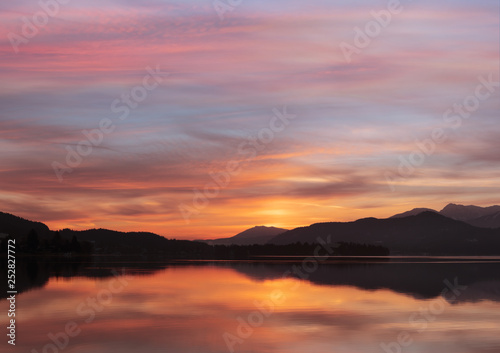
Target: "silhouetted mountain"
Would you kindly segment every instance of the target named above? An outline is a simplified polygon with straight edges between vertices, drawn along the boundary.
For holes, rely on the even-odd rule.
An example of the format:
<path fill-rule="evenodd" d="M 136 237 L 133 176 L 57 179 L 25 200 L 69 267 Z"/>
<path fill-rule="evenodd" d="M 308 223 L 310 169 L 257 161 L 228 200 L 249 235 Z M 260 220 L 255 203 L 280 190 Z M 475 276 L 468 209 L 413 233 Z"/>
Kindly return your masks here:
<path fill-rule="evenodd" d="M 277 235 L 283 233 L 287 231 L 287 229 L 272 227 L 261 226 L 257 226 L 250 229 L 248 229 L 232 237 L 228 238 L 222 238 L 211 240 L 206 240 L 207 244 L 222 245 L 243 245 L 264 244 L 266 243 Z"/>
<path fill-rule="evenodd" d="M 416 208 L 412 210 L 392 216 L 391 218 L 401 218 L 419 214 L 428 211 L 436 212 L 446 217 L 456 220 L 462 221 L 477 227 L 488 228 L 500 228 L 500 206 L 481 207 L 472 205 L 468 206 L 453 204 L 449 204 L 439 212 L 432 209 L 424 208 Z"/>
<path fill-rule="evenodd" d="M 267 244 L 241 245 L 210 245 L 200 241 L 195 241 L 168 239 L 154 233 L 140 232 L 123 232 L 104 229 L 93 229 L 82 231 L 67 229 L 59 231 L 50 231 L 43 223 L 36 224 L 5 213 L 4 219 L 13 220 L 8 224 L 15 224 L 9 228 L 9 236 L 16 239 L 16 251 L 21 254 L 26 253 L 44 256 L 70 255 L 81 256 L 87 256 L 92 253 L 120 255 L 120 258 L 137 255 L 166 260 L 181 259 L 239 260 L 246 259 L 251 259 L 257 256 L 291 255 L 308 256 L 313 255 L 314 246 L 300 243 L 283 246 L 279 246 Z M 255 227 L 236 236 L 236 241 L 243 243 L 251 243 L 260 242 L 286 230 L 273 227 Z M 336 254 L 355 255 L 386 255 L 389 251 L 383 247 L 349 243 L 336 246 Z M 0 254 L 5 254 L 7 250 L 7 239 L 0 239 Z M 37 231 L 33 227 L 40 229 L 41 233 L 48 232 L 49 237 L 39 238 Z M 23 233 L 25 229 L 30 229 L 27 234 Z"/>
<path fill-rule="evenodd" d="M 340 222 L 314 224 L 308 227 L 297 228 L 276 236 L 269 242 L 275 244 L 286 244 L 298 242 L 316 243 L 320 237 L 325 241 L 330 237 L 330 243 L 347 242 L 381 245 L 390 249 L 392 254 L 412 254 L 447 255 L 498 255 L 500 251 L 500 229 L 488 229 L 475 227 L 464 222 L 458 221 L 445 217 L 434 212 L 424 212 L 415 216 L 400 218 L 379 219 L 371 218 L 362 219 L 354 222 L 338 223 Z"/>
<path fill-rule="evenodd" d="M 457 220 L 468 222 L 474 220 L 500 212 L 500 206 L 481 207 L 472 205 L 468 206 L 453 204 L 449 204 L 442 210 L 439 213 L 444 216 Z"/>
<path fill-rule="evenodd" d="M 432 209 L 426 208 L 414 208 L 413 210 L 398 214 L 395 215 L 389 218 L 402 218 L 410 216 L 415 216 L 424 212 L 433 212 L 438 213 L 438 212 Z"/>
<path fill-rule="evenodd" d="M 237 244 L 258 244 L 272 237 L 268 243 L 277 245 L 296 244 L 297 252 L 308 255 L 307 247 L 301 244 L 315 244 L 319 236 L 326 240 L 331 234 L 331 241 L 338 248 L 341 242 L 350 243 L 354 252 L 362 251 L 352 245 L 373 245 L 389 248 L 392 254 L 469 255 L 500 255 L 500 229 L 479 228 L 466 223 L 448 218 L 433 212 L 426 211 L 415 216 L 398 218 L 382 219 L 369 218 L 347 223 L 321 223 L 288 231 L 272 227 L 255 227 L 230 238 L 233 246 L 211 245 L 197 241 L 167 239 L 157 234 L 142 232 L 121 232 L 103 229 L 94 229 L 83 231 L 76 231 L 67 229 L 52 233 L 44 223 L 33 222 L 5 213 L 0 213 L 0 233 L 5 233 L 19 240 L 19 250 L 31 253 L 88 253 L 93 250 L 103 254 L 155 254 L 166 259 L 229 259 L 248 258 L 258 253 L 268 254 L 271 249 L 257 249 L 247 245 L 233 245 Z M 2 240 L 0 248 L 4 249 L 6 241 Z"/>
<path fill-rule="evenodd" d="M 93 244 L 96 251 L 102 253 L 114 253 L 127 254 L 156 253 L 165 255 L 166 258 L 173 257 L 197 258 L 210 252 L 209 246 L 201 242 L 182 240 L 167 239 L 157 234 L 145 232 L 122 232 L 104 229 L 93 229 L 82 231 L 77 231 L 65 229 L 59 232 L 63 238 L 69 239 L 75 235 L 78 240 L 90 242 Z"/>
<path fill-rule="evenodd" d="M 36 222 L 25 219 L 11 214 L 0 212 L 0 234 L 7 234 L 11 236 L 27 236 L 31 230 L 35 230 L 39 236 L 43 237 L 47 237 L 50 235 L 50 231 L 48 227 L 44 224 L 40 222 Z"/>
<path fill-rule="evenodd" d="M 478 227 L 489 228 L 500 228 L 500 212 L 496 212 L 496 213 L 491 214 L 474 219 L 468 221 L 466 222 L 470 224 Z"/>
<path fill-rule="evenodd" d="M 60 231 L 52 231 L 43 223 L 30 221 L 7 213 L 0 213 L 0 234 L 6 234 L 10 237 L 16 239 L 16 251 L 37 254 L 56 254 L 89 252 L 95 250 L 99 253 L 139 254 L 143 253 L 158 254 L 165 258 L 179 258 L 194 259 L 210 257 L 213 253 L 213 249 L 208 245 L 200 242 L 184 240 L 170 240 L 156 234 L 143 232 L 132 232 L 128 233 L 102 229 L 94 229 L 83 231 L 76 231 L 68 229 Z M 6 239 L 1 239 L 0 252 L 6 252 Z"/>

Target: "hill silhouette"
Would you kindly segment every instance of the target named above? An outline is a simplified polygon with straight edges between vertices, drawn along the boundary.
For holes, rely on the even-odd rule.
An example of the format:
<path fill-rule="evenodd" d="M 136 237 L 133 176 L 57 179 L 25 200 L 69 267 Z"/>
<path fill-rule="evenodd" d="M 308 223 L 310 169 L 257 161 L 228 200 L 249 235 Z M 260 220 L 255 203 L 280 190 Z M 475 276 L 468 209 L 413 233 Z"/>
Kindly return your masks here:
<path fill-rule="evenodd" d="M 454 204 L 448 204 L 448 205 L 440 211 L 440 214 L 453 219 L 467 222 L 476 219 L 496 213 L 500 212 L 500 206 L 481 207 L 472 205 L 467 206 Z"/>
<path fill-rule="evenodd" d="M 500 229 L 488 229 L 476 227 L 461 221 L 454 220 L 433 212 L 426 211 L 415 216 L 385 219 L 367 218 L 352 222 L 341 223 L 337 222 L 312 224 L 314 225 L 294 229 L 277 236 L 269 242 L 273 244 L 285 244 L 299 242 L 315 243 L 320 236 L 324 241 L 330 237 L 330 242 L 351 242 L 378 245 L 390 248 L 392 254 L 406 254 L 414 255 L 418 254 L 439 255 L 495 255 L 500 253 Z"/>
<path fill-rule="evenodd" d="M 232 237 L 226 238 L 222 238 L 211 240 L 206 240 L 207 244 L 222 245 L 241 245 L 266 244 L 270 240 L 279 234 L 286 232 L 288 230 L 283 228 L 261 226 L 257 226 L 246 230 Z"/>
<path fill-rule="evenodd" d="M 500 228 L 500 211 L 495 213 L 479 217 L 478 218 L 467 221 L 467 223 L 468 223 L 475 226 L 487 228 Z"/>
<path fill-rule="evenodd" d="M 39 236 L 44 236 L 48 237 L 50 235 L 50 231 L 49 227 L 44 224 L 40 222 L 36 222 L 32 221 L 7 213 L 0 212 L 0 233 L 12 235 L 16 234 L 24 236 L 28 234 L 31 230 L 35 230 Z"/>
<path fill-rule="evenodd" d="M 155 233 L 141 232 L 122 232 L 104 229 L 93 229 L 82 231 L 66 229 L 59 231 L 52 231 L 43 223 L 30 221 L 7 213 L 0 213 L 0 234 L 6 234 L 19 240 L 19 249 L 32 253 L 79 253 L 84 249 L 86 253 L 95 252 L 103 254 L 131 255 L 154 254 L 166 259 L 249 259 L 256 255 L 287 255 L 287 250 L 292 255 L 308 255 L 312 248 L 307 245 L 317 243 L 318 236 L 335 244 L 337 252 L 355 255 L 385 254 L 388 248 L 391 254 L 412 255 L 500 255 L 500 228 L 492 229 L 477 227 L 467 223 L 449 218 L 432 211 L 426 211 L 419 213 L 417 209 L 416 215 L 394 217 L 387 219 L 366 218 L 351 222 L 338 222 L 320 223 L 287 231 L 273 227 L 254 227 L 233 237 L 220 240 L 234 242 L 230 245 L 210 244 L 200 241 L 168 239 Z M 292 245 L 293 247 L 278 248 L 275 246 Z M 486 220 L 490 216 L 482 216 Z M 348 248 L 344 244 L 350 244 Z"/>
<path fill-rule="evenodd" d="M 87 256 L 91 254 L 101 254 L 116 255 L 124 259 L 134 256 L 139 256 L 157 260 L 171 260 L 175 259 L 192 260 L 250 260 L 260 256 L 309 256 L 313 254 L 315 246 L 300 243 L 283 245 L 262 244 L 244 245 L 210 245 L 200 241 L 196 241 L 169 239 L 153 233 L 143 232 L 123 232 L 104 229 L 92 229 L 81 231 L 66 229 L 59 231 L 50 231 L 44 224 L 27 221 L 21 218 L 12 216 L 9 224 L 4 227 L 0 223 L 0 233 L 9 230 L 9 237 L 16 239 L 16 252 L 34 255 L 52 256 L 63 255 Z M 390 250 L 377 246 L 369 246 L 361 244 L 344 243 L 336 245 L 336 255 L 388 255 Z M 265 233 L 281 233 L 281 229 L 268 227 L 257 227 L 241 234 L 237 237 L 247 241 L 273 236 Z M 0 247 L 0 253 L 7 251 L 6 240 L 2 239 Z M 45 233 L 39 237 L 37 231 L 32 228 L 26 233 L 30 226 L 35 226 Z"/>
<path fill-rule="evenodd" d="M 391 218 L 401 218 L 419 214 L 428 211 L 436 212 L 446 217 L 456 220 L 463 221 L 473 226 L 485 228 L 500 228 L 500 206 L 481 207 L 472 205 L 467 206 L 450 203 L 438 212 L 436 210 L 425 208 L 416 208 L 412 210 L 392 216 Z"/>
<path fill-rule="evenodd" d="M 420 214 L 424 212 L 433 212 L 438 213 L 438 212 L 432 209 L 426 208 L 413 208 L 415 209 L 398 214 L 395 215 L 389 218 L 403 218 L 411 216 L 415 216 Z"/>

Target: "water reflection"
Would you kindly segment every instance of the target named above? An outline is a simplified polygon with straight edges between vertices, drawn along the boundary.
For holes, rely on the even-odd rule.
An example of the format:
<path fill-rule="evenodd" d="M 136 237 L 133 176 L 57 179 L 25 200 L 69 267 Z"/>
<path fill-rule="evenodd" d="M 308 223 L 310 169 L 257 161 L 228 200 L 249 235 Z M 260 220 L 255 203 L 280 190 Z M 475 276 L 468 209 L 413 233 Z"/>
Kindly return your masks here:
<path fill-rule="evenodd" d="M 320 266 L 317 270 L 307 276 L 306 280 L 319 285 L 348 285 L 368 290 L 387 289 L 412 296 L 416 298 L 429 299 L 439 296 L 446 287 L 444 280 L 454 282 L 456 277 L 460 285 L 467 285 L 467 290 L 455 301 L 474 301 L 487 300 L 500 301 L 500 264 L 487 262 L 466 263 L 460 262 L 446 262 L 441 263 L 405 262 L 396 263 L 392 262 L 386 263 L 344 263 Z M 233 264 L 232 267 L 238 271 L 254 279 L 262 280 L 279 278 L 294 265 L 278 264 Z M 301 277 L 292 271 L 297 279 Z"/>
<path fill-rule="evenodd" d="M 400 332 L 407 332 L 412 342 L 403 352 L 440 352 L 479 353 L 500 351 L 499 263 L 388 263 L 366 264 L 355 263 L 322 265 L 305 280 L 281 276 L 295 264 L 230 262 L 189 264 L 128 263 L 89 262 L 25 265 L 22 281 L 33 283 L 32 289 L 18 296 L 18 314 L 19 330 L 16 351 L 23 352 L 52 352 L 47 345 L 54 344 L 47 336 L 51 332 L 56 338 L 70 321 L 76 322 L 81 333 L 69 339 L 63 351 L 72 353 L 91 352 L 230 352 L 223 334 L 236 339 L 228 342 L 235 352 L 346 352 L 384 352 L 381 343 L 394 350 Z M 468 286 L 454 302 L 445 301 L 440 295 L 445 286 L 443 279 L 455 279 L 462 285 Z M 255 311 L 266 312 L 261 323 L 256 320 Z M 282 293 L 280 300 L 273 301 L 273 293 Z M 6 306 L 4 299 L 1 304 L 3 313 Z M 1 325 L 7 318 L 1 317 Z"/>
<path fill-rule="evenodd" d="M 145 259 L 129 259 L 108 257 L 74 258 L 46 258 L 28 257 L 19 262 L 17 269 L 17 288 L 20 293 L 45 286 L 51 277 L 60 278 L 85 277 L 96 279 L 110 277 L 118 270 L 133 276 L 153 274 L 168 267 L 203 267 L 208 266 L 233 269 L 257 281 L 280 279 L 285 276 L 305 280 L 318 285 L 347 285 L 369 290 L 386 289 L 424 299 L 430 299 L 439 296 L 443 290 L 445 280 L 452 281 L 456 278 L 460 280 L 460 284 L 469 286 L 465 294 L 456 300 L 461 301 L 476 301 L 485 300 L 500 301 L 500 258 L 465 259 L 445 258 L 441 260 L 405 258 L 401 259 L 378 259 L 374 260 L 357 258 L 346 261 L 331 261 L 324 263 L 312 272 L 308 273 L 300 269 L 301 261 L 219 261 L 213 262 L 201 261 L 197 262 L 187 261 L 169 262 L 153 261 Z M 0 284 L 1 296 L 5 299 L 7 290 L 6 281 Z M 6 268 L 2 265 L 0 272 L 2 276 L 6 277 Z"/>

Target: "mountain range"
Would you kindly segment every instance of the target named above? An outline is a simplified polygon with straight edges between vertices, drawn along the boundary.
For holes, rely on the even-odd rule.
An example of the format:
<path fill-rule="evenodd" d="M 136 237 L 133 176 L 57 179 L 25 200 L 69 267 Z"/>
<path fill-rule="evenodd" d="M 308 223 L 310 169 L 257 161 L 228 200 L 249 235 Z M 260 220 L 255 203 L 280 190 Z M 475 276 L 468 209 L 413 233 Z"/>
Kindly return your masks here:
<path fill-rule="evenodd" d="M 452 219 L 462 221 L 477 227 L 488 228 L 500 228 L 500 206 L 481 207 L 472 205 L 468 206 L 460 205 L 450 203 L 439 212 L 435 210 L 427 208 L 418 208 L 399 214 L 393 216 L 390 218 L 400 218 L 419 214 L 423 212 L 435 212 Z"/>
<path fill-rule="evenodd" d="M 56 232 L 51 231 L 45 224 L 31 221 L 5 213 L 0 213 L 0 236 L 8 234 L 24 238 L 33 228 L 41 238 L 53 237 L 55 233 L 67 241 L 74 237 L 81 241 L 91 242 L 94 247 L 108 253 L 114 252 L 132 254 L 152 251 L 172 255 L 186 254 L 187 257 L 211 251 L 209 245 L 251 245 L 255 244 L 286 245 L 297 243 L 318 243 L 318 237 L 333 244 L 344 242 L 382 246 L 390 249 L 391 254 L 414 255 L 500 255 L 500 206 L 484 207 L 449 204 L 440 212 L 426 208 L 419 208 L 384 219 L 366 218 L 351 222 L 336 222 L 320 223 L 288 230 L 282 228 L 258 226 L 242 232 L 232 237 L 201 241 L 169 240 L 157 234 L 141 232 L 121 232 L 103 229 L 94 229 L 83 231 L 76 231 L 67 229 Z"/>
<path fill-rule="evenodd" d="M 49 227 L 44 224 L 40 222 L 36 222 L 25 219 L 11 214 L 0 212 L 0 234 L 5 234 L 9 235 L 18 234 L 24 235 L 28 234 L 31 230 L 35 230 L 39 235 L 43 236 L 47 236 L 50 232 Z"/>
<path fill-rule="evenodd" d="M 278 235 L 287 231 L 287 229 L 272 227 L 261 226 L 257 226 L 246 230 L 232 237 L 228 238 L 222 238 L 211 240 L 205 240 L 208 244 L 213 245 L 241 245 L 264 244 L 268 243 L 271 239 Z"/>
<path fill-rule="evenodd" d="M 410 216 L 385 219 L 368 218 L 346 223 L 339 222 L 319 223 L 306 227 L 297 228 L 281 234 L 272 239 L 271 243 L 279 245 L 297 242 L 318 242 L 318 238 L 332 243 L 345 242 L 350 242 L 383 246 L 389 248 L 392 255 L 491 255 L 500 254 L 500 229 L 491 229 L 476 227 L 462 221 L 455 220 L 430 211 L 426 211 L 416 215 Z"/>

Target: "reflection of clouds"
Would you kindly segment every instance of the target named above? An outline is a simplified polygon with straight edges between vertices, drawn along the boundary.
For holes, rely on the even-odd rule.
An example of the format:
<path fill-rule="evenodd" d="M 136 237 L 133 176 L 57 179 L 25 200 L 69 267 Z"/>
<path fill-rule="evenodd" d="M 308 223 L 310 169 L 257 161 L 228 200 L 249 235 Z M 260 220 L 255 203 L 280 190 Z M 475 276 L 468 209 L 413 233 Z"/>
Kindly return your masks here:
<path fill-rule="evenodd" d="M 328 347 L 327 351 L 371 353 L 379 350 L 379 342 L 391 342 L 402 331 L 409 331 L 415 341 L 413 348 L 416 352 L 449 351 L 464 353 L 487 352 L 486 348 L 499 347 L 500 341 L 493 331 L 498 332 L 500 319 L 499 304 L 488 302 L 452 304 L 447 303 L 444 311 L 423 333 L 417 334 L 408 321 L 411 314 L 419 311 L 421 307 L 428 307 L 432 300 L 419 300 L 385 290 L 369 291 L 344 286 L 321 286 L 304 282 L 294 291 L 295 280 L 277 280 L 255 281 L 228 268 L 186 267 L 167 269 L 145 277 L 127 277 L 128 284 L 124 291 L 115 295 L 111 301 L 91 324 L 83 324 L 83 318 L 74 313 L 78 304 L 107 286 L 110 279 L 101 280 L 98 286 L 91 280 L 76 277 L 69 281 L 53 280 L 42 290 L 26 293 L 19 296 L 19 318 L 26 336 L 18 342 L 20 351 L 29 351 L 35 347 L 40 348 L 48 342 L 46 333 L 59 331 L 69 319 L 81 324 L 82 333 L 71 341 L 67 350 L 72 353 L 89 352 L 138 352 L 222 352 L 227 350 L 221 337 L 224 332 L 235 332 L 238 324 L 237 317 L 245 318 L 256 309 L 252 302 L 265 300 L 273 289 L 280 288 L 287 298 L 253 335 L 237 348 L 239 352 L 264 352 L 269 353 L 319 351 Z M 497 288 L 494 282 L 479 287 Z"/>

